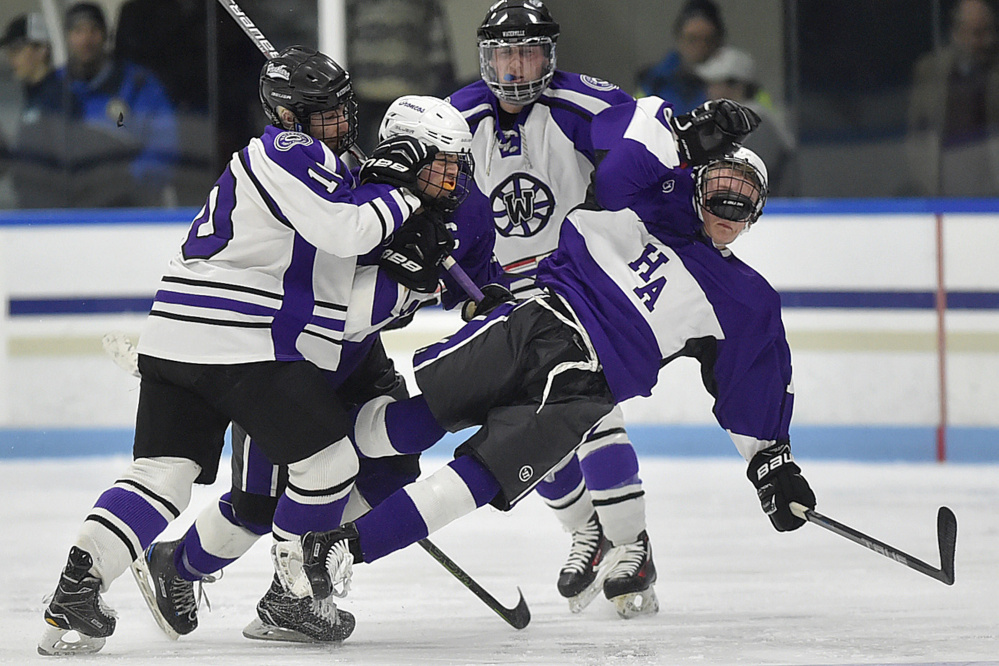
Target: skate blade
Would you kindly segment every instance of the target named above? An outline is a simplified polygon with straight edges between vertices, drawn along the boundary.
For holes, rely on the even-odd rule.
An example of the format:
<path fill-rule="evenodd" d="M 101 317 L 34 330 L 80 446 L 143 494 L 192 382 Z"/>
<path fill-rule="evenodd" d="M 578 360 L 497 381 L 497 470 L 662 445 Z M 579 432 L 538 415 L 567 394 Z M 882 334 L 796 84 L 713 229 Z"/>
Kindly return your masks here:
<path fill-rule="evenodd" d="M 257 617 L 242 630 L 243 636 L 249 639 L 285 642 L 322 644 L 333 645 L 340 645 L 343 641 L 320 641 L 297 631 L 269 624 L 264 622 Z"/>
<path fill-rule="evenodd" d="M 575 614 L 583 611 L 599 594 L 602 590 L 602 580 L 599 584 L 595 581 L 580 593 L 573 597 L 567 599 L 570 611 Z"/>
<path fill-rule="evenodd" d="M 151 576 L 143 553 L 130 567 L 131 571 L 145 602 L 158 626 L 169 639 L 176 641 L 180 635 L 169 623 L 160 611 L 156 599 L 155 592 L 152 585 Z"/>
<path fill-rule="evenodd" d="M 53 626 L 47 626 L 37 645 L 37 650 L 40 655 L 47 656 L 60 656 L 80 654 L 91 654 L 99 651 L 105 646 L 106 638 L 102 637 L 90 637 L 71 630 L 66 630 Z M 77 637 L 73 641 L 72 637 Z"/>
<path fill-rule="evenodd" d="M 580 613 L 602 592 L 604 583 L 610 573 L 617 564 L 621 556 L 621 552 L 616 548 L 611 548 L 603 557 L 597 567 L 597 573 L 591 584 L 576 596 L 567 599 L 571 613 Z"/>
<path fill-rule="evenodd" d="M 643 591 L 621 595 L 611 599 L 617 610 L 618 615 L 624 619 L 631 619 L 638 616 L 656 614 L 659 610 L 659 602 L 653 586 Z"/>

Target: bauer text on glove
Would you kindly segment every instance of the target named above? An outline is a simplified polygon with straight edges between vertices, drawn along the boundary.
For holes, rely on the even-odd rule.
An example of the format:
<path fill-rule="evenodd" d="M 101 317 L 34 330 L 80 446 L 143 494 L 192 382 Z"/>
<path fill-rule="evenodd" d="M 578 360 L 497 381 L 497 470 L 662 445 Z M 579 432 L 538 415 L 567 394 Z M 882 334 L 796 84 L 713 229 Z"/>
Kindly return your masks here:
<path fill-rule="evenodd" d="M 809 508 L 815 508 L 815 495 L 792 457 L 789 443 L 779 443 L 760 451 L 750 461 L 747 476 L 757 489 L 762 508 L 778 531 L 791 531 L 803 525 L 805 521 L 791 513 L 790 502 L 797 502 Z"/>
<path fill-rule="evenodd" d="M 416 193 L 418 174 L 422 168 L 433 161 L 438 149 L 434 146 L 424 144 L 413 137 L 403 135 L 392 137 L 383 141 L 376 146 L 371 155 L 362 165 L 359 174 L 361 183 L 382 183 L 399 187 L 405 187 Z"/>

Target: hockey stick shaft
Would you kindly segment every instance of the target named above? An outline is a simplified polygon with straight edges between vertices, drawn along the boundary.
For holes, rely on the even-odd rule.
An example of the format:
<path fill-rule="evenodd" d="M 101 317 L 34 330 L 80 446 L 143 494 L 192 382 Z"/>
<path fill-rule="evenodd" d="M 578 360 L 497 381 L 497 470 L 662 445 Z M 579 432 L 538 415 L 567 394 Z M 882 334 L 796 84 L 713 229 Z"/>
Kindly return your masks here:
<path fill-rule="evenodd" d="M 417 543 L 461 583 L 505 621 L 516 629 L 523 629 L 529 624 L 531 617 L 530 611 L 521 591 L 518 586 L 519 602 L 513 609 L 505 607 L 474 580 L 434 544 L 430 540 L 425 538 Z"/>
<path fill-rule="evenodd" d="M 470 298 L 471 298 L 477 303 L 481 302 L 484 297 L 483 293 L 454 259 L 449 255 L 441 262 L 444 267 L 458 283 Z"/>
<path fill-rule="evenodd" d="M 941 560 L 941 567 L 937 568 L 896 548 L 793 501 L 790 506 L 792 512 L 797 516 L 923 574 L 949 585 L 954 584 L 954 554 L 956 543 L 956 518 L 949 508 L 941 507 L 938 512 L 938 543 Z"/>
<path fill-rule="evenodd" d="M 219 0 L 219 2 L 263 54 L 269 59 L 277 56 L 278 52 L 263 34 L 248 17 L 234 0 Z"/>

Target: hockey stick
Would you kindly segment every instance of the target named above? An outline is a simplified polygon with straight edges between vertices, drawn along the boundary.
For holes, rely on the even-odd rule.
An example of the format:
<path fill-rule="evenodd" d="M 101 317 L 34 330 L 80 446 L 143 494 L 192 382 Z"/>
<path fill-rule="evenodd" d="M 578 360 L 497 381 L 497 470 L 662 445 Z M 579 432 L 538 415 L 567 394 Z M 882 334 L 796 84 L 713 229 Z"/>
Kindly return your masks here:
<path fill-rule="evenodd" d="M 521 629 L 527 626 L 531 618 L 529 609 L 519 588 L 520 600 L 515 608 L 505 608 L 434 544 L 427 539 L 423 539 L 418 543 L 450 573 L 504 620 L 516 629 Z M 105 351 L 114 361 L 118 367 L 136 377 L 140 376 L 137 366 L 137 351 L 132 342 L 121 332 L 111 332 L 102 337 L 102 343 Z"/>
<path fill-rule="evenodd" d="M 261 52 L 269 59 L 276 57 L 278 52 L 262 33 L 254 24 L 234 0 L 219 0 L 220 3 L 243 30 L 245 34 L 249 37 Z"/>
<path fill-rule="evenodd" d="M 531 617 L 530 611 L 519 587 L 518 586 L 519 602 L 514 608 L 506 608 L 484 589 L 452 560 L 428 539 L 424 538 L 418 542 L 420 546 L 481 600 L 493 611 L 514 628 L 519 630 L 524 628 L 529 624 Z"/>
<path fill-rule="evenodd" d="M 796 502 L 792 502 L 790 506 L 792 513 L 801 518 L 839 535 L 921 573 L 951 586 L 955 580 L 954 564 L 957 530 L 957 522 L 954 513 L 947 507 L 939 507 L 937 519 L 937 535 L 941 566 L 937 568 L 882 542 L 872 538 L 850 527 L 822 515 Z"/>
<path fill-rule="evenodd" d="M 458 283 L 470 298 L 479 303 L 483 300 L 484 296 L 482 292 L 461 267 L 453 258 L 449 255 L 442 260 L 442 265 Z"/>

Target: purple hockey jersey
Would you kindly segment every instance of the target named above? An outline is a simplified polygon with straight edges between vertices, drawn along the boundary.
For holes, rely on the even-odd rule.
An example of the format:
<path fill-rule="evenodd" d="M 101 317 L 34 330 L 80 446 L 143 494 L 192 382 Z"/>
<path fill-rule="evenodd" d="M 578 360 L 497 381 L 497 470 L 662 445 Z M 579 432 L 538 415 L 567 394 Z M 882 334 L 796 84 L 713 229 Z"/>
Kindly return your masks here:
<path fill-rule="evenodd" d="M 790 353 L 781 319 L 779 295 L 761 276 L 727 250 L 719 250 L 699 232 L 700 222 L 693 209 L 691 170 L 680 167 L 672 135 L 662 121 L 663 101 L 648 98 L 614 109 L 598 121 L 619 129 L 617 141 L 605 135 L 608 158 L 598 167 L 597 188 L 603 188 L 605 206 L 619 210 L 576 209 L 562 226 L 558 249 L 539 266 L 538 281 L 561 295 L 570 304 L 591 340 L 613 394 L 618 401 L 650 394 L 662 366 L 680 356 L 696 357 L 701 364 L 704 385 L 715 399 L 714 414 L 747 461 L 759 450 L 787 438 L 793 402 Z M 600 173 L 609 164 L 615 170 Z"/>

